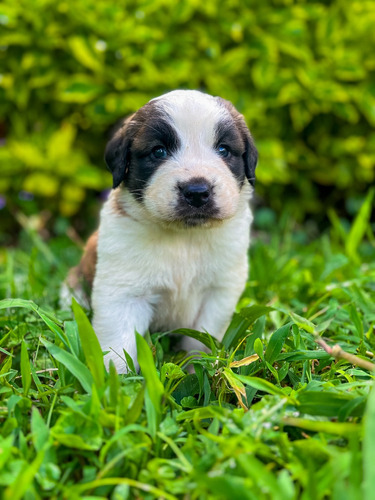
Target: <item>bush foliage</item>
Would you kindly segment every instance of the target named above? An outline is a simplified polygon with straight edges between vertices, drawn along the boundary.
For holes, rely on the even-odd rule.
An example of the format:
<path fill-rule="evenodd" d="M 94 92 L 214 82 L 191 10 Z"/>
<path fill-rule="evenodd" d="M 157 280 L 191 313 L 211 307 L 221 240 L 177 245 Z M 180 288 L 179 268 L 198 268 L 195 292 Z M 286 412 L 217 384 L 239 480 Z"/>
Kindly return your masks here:
<path fill-rule="evenodd" d="M 1 40 L 0 108 L 2 119 L 0 129 L 6 140 L 0 150 L 1 166 L 0 193 L 5 193 L 8 208 L 12 213 L 19 208 L 31 212 L 46 208 L 55 215 L 72 216 L 82 210 L 86 200 L 111 184 L 102 157 L 108 130 L 119 118 L 134 111 L 155 95 L 177 88 L 197 88 L 229 99 L 243 112 L 254 134 L 260 153 L 257 190 L 267 204 L 278 211 L 287 204 L 301 219 L 307 213 L 322 213 L 327 205 L 342 206 L 344 199 L 360 197 L 366 185 L 373 183 L 375 175 L 375 134 L 370 127 L 375 125 L 374 46 L 375 4 L 371 2 L 338 0 L 309 2 L 286 0 L 245 1 L 155 0 L 110 1 L 106 0 L 18 0 L 4 0 L 0 6 Z"/>

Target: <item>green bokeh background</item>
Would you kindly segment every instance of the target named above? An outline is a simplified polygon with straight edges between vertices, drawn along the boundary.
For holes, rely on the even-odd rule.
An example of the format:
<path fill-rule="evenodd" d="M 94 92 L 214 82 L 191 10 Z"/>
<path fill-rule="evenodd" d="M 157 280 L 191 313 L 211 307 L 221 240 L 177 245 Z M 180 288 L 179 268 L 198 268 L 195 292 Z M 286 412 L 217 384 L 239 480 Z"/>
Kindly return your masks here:
<path fill-rule="evenodd" d="M 111 128 L 118 119 L 136 110 L 151 98 L 176 88 L 199 89 L 231 100 L 244 115 L 255 138 L 260 156 L 257 172 L 257 204 L 271 209 L 274 216 L 287 211 L 300 221 L 312 218 L 323 225 L 330 207 L 340 216 L 351 218 L 375 179 L 375 2 L 362 0 L 303 1 L 201 0 L 180 1 L 176 0 L 3 0 L 0 6 L 0 137 L 0 230 L 2 243 L 13 242 L 23 215 L 38 214 L 39 222 L 52 234 L 72 226 L 84 235 L 95 225 L 98 201 L 112 182 L 103 162 L 103 151 Z"/>

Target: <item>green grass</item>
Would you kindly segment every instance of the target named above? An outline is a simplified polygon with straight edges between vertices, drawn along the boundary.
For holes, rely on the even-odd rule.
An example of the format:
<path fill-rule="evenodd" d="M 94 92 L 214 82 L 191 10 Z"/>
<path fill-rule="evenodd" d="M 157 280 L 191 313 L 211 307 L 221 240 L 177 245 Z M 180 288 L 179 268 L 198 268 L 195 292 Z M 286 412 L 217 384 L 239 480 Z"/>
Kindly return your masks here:
<path fill-rule="evenodd" d="M 63 236 L 45 243 L 26 224 L 18 250 L 1 250 L 0 300 L 0 485 L 3 499 L 75 498 L 148 499 L 302 499 L 371 500 L 375 489 L 375 392 L 369 393 L 374 379 L 369 371 L 342 359 L 336 360 L 315 343 L 318 336 L 332 346 L 337 342 L 345 351 L 370 362 L 375 348 L 375 243 L 370 221 L 372 192 L 351 227 L 331 213 L 332 228 L 312 240 L 305 228 L 297 228 L 285 217 L 276 229 L 267 228 L 267 218 L 259 214 L 258 230 L 251 251 L 251 279 L 221 345 L 206 334 L 201 335 L 211 353 L 187 355 L 171 351 L 171 336 L 161 333 L 137 339 L 141 372 L 118 376 L 113 366 L 106 373 L 96 338 L 84 311 L 75 304 L 74 312 L 58 310 L 58 289 L 68 267 L 78 259 L 80 251 Z"/>

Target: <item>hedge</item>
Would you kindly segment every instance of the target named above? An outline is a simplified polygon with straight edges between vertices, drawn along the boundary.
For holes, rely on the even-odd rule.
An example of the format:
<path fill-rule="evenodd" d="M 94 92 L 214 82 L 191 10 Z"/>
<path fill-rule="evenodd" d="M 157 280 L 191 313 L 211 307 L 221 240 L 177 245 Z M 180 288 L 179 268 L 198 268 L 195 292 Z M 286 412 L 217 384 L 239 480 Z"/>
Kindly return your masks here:
<path fill-rule="evenodd" d="M 375 106 L 375 2 L 361 0 L 345 1 L 232 0 L 224 2 L 213 0 L 134 0 L 130 1 L 100 0 L 3 0 L 0 9 L 1 36 L 0 131 L 4 137 L 1 149 L 0 205 L 8 213 L 48 210 L 49 215 L 70 217 L 86 212 L 93 197 L 110 186 L 110 175 L 106 172 L 102 156 L 109 129 L 119 118 L 134 111 L 154 96 L 176 88 L 195 88 L 230 99 L 245 116 L 259 148 L 260 159 L 257 171 L 257 192 L 264 204 L 279 212 L 287 208 L 300 220 L 312 214 L 321 218 L 329 207 L 350 209 L 347 201 L 360 199 L 375 177 Z M 13 227 L 2 216 L 1 226 Z"/>

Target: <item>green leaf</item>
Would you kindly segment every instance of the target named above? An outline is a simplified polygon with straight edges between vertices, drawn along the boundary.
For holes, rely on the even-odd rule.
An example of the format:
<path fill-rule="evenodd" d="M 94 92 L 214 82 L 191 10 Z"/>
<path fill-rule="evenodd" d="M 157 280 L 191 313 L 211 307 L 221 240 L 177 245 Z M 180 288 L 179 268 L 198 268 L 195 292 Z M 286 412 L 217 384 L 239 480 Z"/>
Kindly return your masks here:
<path fill-rule="evenodd" d="M 286 417 L 283 419 L 284 425 L 297 427 L 305 429 L 310 431 L 317 432 L 324 432 L 328 434 L 332 434 L 346 437 L 347 435 L 352 434 L 357 434 L 361 431 L 360 425 L 352 423 L 347 423 L 324 421 L 320 421 L 312 420 L 290 417 Z"/>
<path fill-rule="evenodd" d="M 161 370 L 161 380 L 163 384 L 166 379 L 173 380 L 177 380 L 182 378 L 186 375 L 185 374 L 181 368 L 177 365 L 173 363 L 164 363 Z"/>
<path fill-rule="evenodd" d="M 365 200 L 362 205 L 353 223 L 347 238 L 345 247 L 347 253 L 350 258 L 356 262 L 360 261 L 357 252 L 358 248 L 367 230 L 369 223 L 372 211 L 372 205 L 375 192 L 375 188 L 371 188 L 368 193 Z"/>
<path fill-rule="evenodd" d="M 55 425 L 51 430 L 51 434 L 55 440 L 69 448 L 81 450 L 99 450 L 102 444 L 102 437 L 103 429 L 99 422 L 87 416 L 71 412 L 61 415 Z"/>
<path fill-rule="evenodd" d="M 280 491 L 280 485 L 277 481 L 276 477 L 262 461 L 258 459 L 252 454 L 248 453 L 244 453 L 238 456 L 238 462 L 248 478 L 252 478 L 255 484 L 263 490 L 268 492 L 267 497 L 273 500 L 286 500 L 285 492 Z"/>
<path fill-rule="evenodd" d="M 84 359 L 80 342 L 80 339 L 78 331 L 78 326 L 76 321 L 64 321 L 64 330 L 69 344 L 69 348 L 72 353 L 73 354 L 82 361 Z"/>
<path fill-rule="evenodd" d="M 249 326 L 254 323 L 257 319 L 266 314 L 274 309 L 270 307 L 257 305 L 254 305 L 249 307 L 242 309 L 239 313 L 235 314 L 222 340 L 222 343 L 226 349 L 237 346 L 240 340 L 244 337 Z"/>
<path fill-rule="evenodd" d="M 356 332 L 361 340 L 363 340 L 364 333 L 363 328 L 363 324 L 355 306 L 352 303 L 349 310 L 350 312 L 350 317 L 355 327 Z"/>
<path fill-rule="evenodd" d="M 0 470 L 4 470 L 3 469 L 6 465 L 12 454 L 13 443 L 15 439 L 14 435 L 9 435 L 9 436 L 5 438 L 0 435 Z"/>
<path fill-rule="evenodd" d="M 254 388 L 260 390 L 269 394 L 278 395 L 287 398 L 289 397 L 283 392 L 283 390 L 275 386 L 275 385 L 268 381 L 257 377 L 247 376 L 235 374 L 235 375 L 241 382 Z"/>
<path fill-rule="evenodd" d="M 195 408 L 199 407 L 198 403 L 196 398 L 192 396 L 188 396 L 181 399 L 180 403 L 183 408 Z"/>
<path fill-rule="evenodd" d="M 157 414 L 161 414 L 161 400 L 164 393 L 164 388 L 159 378 L 151 351 L 145 339 L 136 332 L 136 340 L 138 357 L 138 361 L 145 379 L 148 392 L 151 401 Z"/>
<path fill-rule="evenodd" d="M 21 348 L 21 375 L 22 379 L 23 391 L 25 397 L 27 396 L 31 385 L 31 374 L 30 363 L 29 359 L 26 345 L 24 341 L 22 341 Z"/>
<path fill-rule="evenodd" d="M 375 492 L 375 476 L 374 472 L 375 454 L 375 381 L 374 381 L 368 400 L 365 416 L 364 423 L 363 454 L 363 469 L 364 473 L 363 488 L 364 500 L 372 500 Z"/>
<path fill-rule="evenodd" d="M 127 352 L 124 348 L 123 351 L 126 362 L 128 369 L 128 371 L 135 373 L 137 372 L 136 368 L 135 367 L 134 362 L 132 358 Z"/>
<path fill-rule="evenodd" d="M 263 316 L 256 320 L 252 328 L 252 332 L 246 339 L 244 355 L 247 356 L 251 355 L 255 352 L 254 349 L 254 344 L 256 339 L 262 337 L 264 333 L 264 331 L 266 320 L 265 316 Z"/>
<path fill-rule="evenodd" d="M 144 386 L 142 386 L 137 394 L 132 406 L 129 409 L 126 414 L 126 423 L 129 424 L 136 422 L 140 415 L 142 411 L 145 397 L 145 390 Z"/>
<path fill-rule="evenodd" d="M 305 350 L 298 351 L 292 351 L 284 353 L 279 354 L 276 360 L 287 360 L 288 362 L 293 361 L 301 361 L 315 359 L 321 359 L 325 360 L 331 358 L 331 355 L 326 352 L 322 350 L 311 351 Z"/>
<path fill-rule="evenodd" d="M 290 312 L 290 315 L 295 324 L 300 328 L 308 332 L 309 333 L 314 334 L 315 329 L 315 325 L 310 321 L 304 318 L 293 312 Z"/>
<path fill-rule="evenodd" d="M 109 365 L 109 381 L 110 401 L 110 405 L 115 408 L 118 402 L 119 391 L 120 389 L 119 378 L 117 373 L 116 368 L 112 360 L 110 360 Z"/>
<path fill-rule="evenodd" d="M 288 323 L 277 330 L 273 333 L 268 343 L 264 356 L 266 361 L 272 365 L 277 358 L 281 351 L 285 341 L 290 331 L 291 323 Z"/>
<path fill-rule="evenodd" d="M 264 360 L 264 357 L 263 344 L 260 338 L 256 338 L 254 344 L 254 350 L 260 359 Z"/>
<path fill-rule="evenodd" d="M 105 369 L 104 367 L 102 350 L 93 328 L 81 307 L 73 297 L 72 302 L 72 308 L 77 322 L 82 348 L 86 359 L 87 365 L 93 377 L 95 383 L 98 389 L 102 388 L 104 386 L 105 376 Z"/>
<path fill-rule="evenodd" d="M 88 368 L 84 364 L 71 354 L 42 338 L 41 339 L 42 343 L 53 357 L 67 368 L 76 378 L 80 383 L 87 393 L 91 394 L 94 381 L 93 377 Z"/>
<path fill-rule="evenodd" d="M 59 89 L 55 97 L 60 101 L 68 103 L 86 104 L 105 92 L 106 88 L 104 85 L 97 83 L 96 79 L 80 74 L 72 75 L 74 76 L 62 78 L 58 85 Z"/>
<path fill-rule="evenodd" d="M 67 41 L 71 49 L 73 54 L 81 64 L 92 70 L 99 71 L 103 68 L 98 57 L 97 57 L 86 39 L 81 36 L 73 36 Z"/>
<path fill-rule="evenodd" d="M 196 330 L 190 329 L 185 329 L 181 328 L 181 329 L 174 330 L 170 333 L 177 334 L 187 336 L 197 340 L 206 346 L 206 347 L 210 348 L 212 347 L 212 343 L 213 341 L 215 345 L 219 344 L 216 338 L 213 337 L 213 336 L 206 332 L 201 332 Z"/>
<path fill-rule="evenodd" d="M 63 343 L 66 347 L 69 347 L 66 335 L 60 327 L 59 325 L 58 325 L 45 314 L 41 312 L 38 312 L 40 316 L 52 332 L 54 332 L 56 335 Z"/>
<path fill-rule="evenodd" d="M 205 477 L 204 484 L 212 493 L 211 498 L 216 499 L 247 500 L 255 500 L 254 496 L 249 488 L 247 480 L 245 478 L 224 473 L 215 477 Z"/>
<path fill-rule="evenodd" d="M 51 331 L 57 335 L 67 348 L 69 347 L 66 336 L 60 327 L 60 323 L 58 319 L 50 313 L 41 308 L 31 300 L 17 299 L 4 299 L 0 301 L 0 309 L 19 308 L 25 308 L 34 312 L 39 315 Z"/>
<path fill-rule="evenodd" d="M 148 388 L 146 388 L 144 398 L 145 406 L 147 421 L 148 430 L 151 436 L 155 439 L 160 425 L 161 419 L 161 408 L 156 407 L 153 400 L 154 398 L 152 397 Z"/>
<path fill-rule="evenodd" d="M 297 398 L 299 403 L 298 410 L 302 413 L 330 417 L 335 417 L 339 416 L 343 406 L 356 397 L 349 393 L 340 393 L 324 391 L 311 391 L 307 390 L 298 394 Z M 354 406 L 349 416 L 362 416 L 364 409 L 364 403 Z"/>
<path fill-rule="evenodd" d="M 0 309 L 17 308 L 19 307 L 24 308 L 31 310 L 35 312 L 39 315 L 43 314 L 44 317 L 48 317 L 50 319 L 56 324 L 60 324 L 59 320 L 54 316 L 50 313 L 41 308 L 31 300 L 17 299 L 4 299 L 0 301 Z"/>
<path fill-rule="evenodd" d="M 39 451 L 34 460 L 30 464 L 23 467 L 13 483 L 5 491 L 4 496 L 4 500 L 21 500 L 33 481 L 43 461 L 45 451 Z"/>
<path fill-rule="evenodd" d="M 206 406 L 208 407 L 202 407 L 191 410 L 186 411 L 178 414 L 176 418 L 177 421 L 192 420 L 196 419 L 200 420 L 208 418 L 212 418 L 219 417 L 225 413 L 225 409 L 221 407 Z"/>
<path fill-rule="evenodd" d="M 33 407 L 32 409 L 31 424 L 32 439 L 35 448 L 38 452 L 44 449 L 48 443 L 49 435 L 49 430 L 45 422 L 37 408 Z"/>

